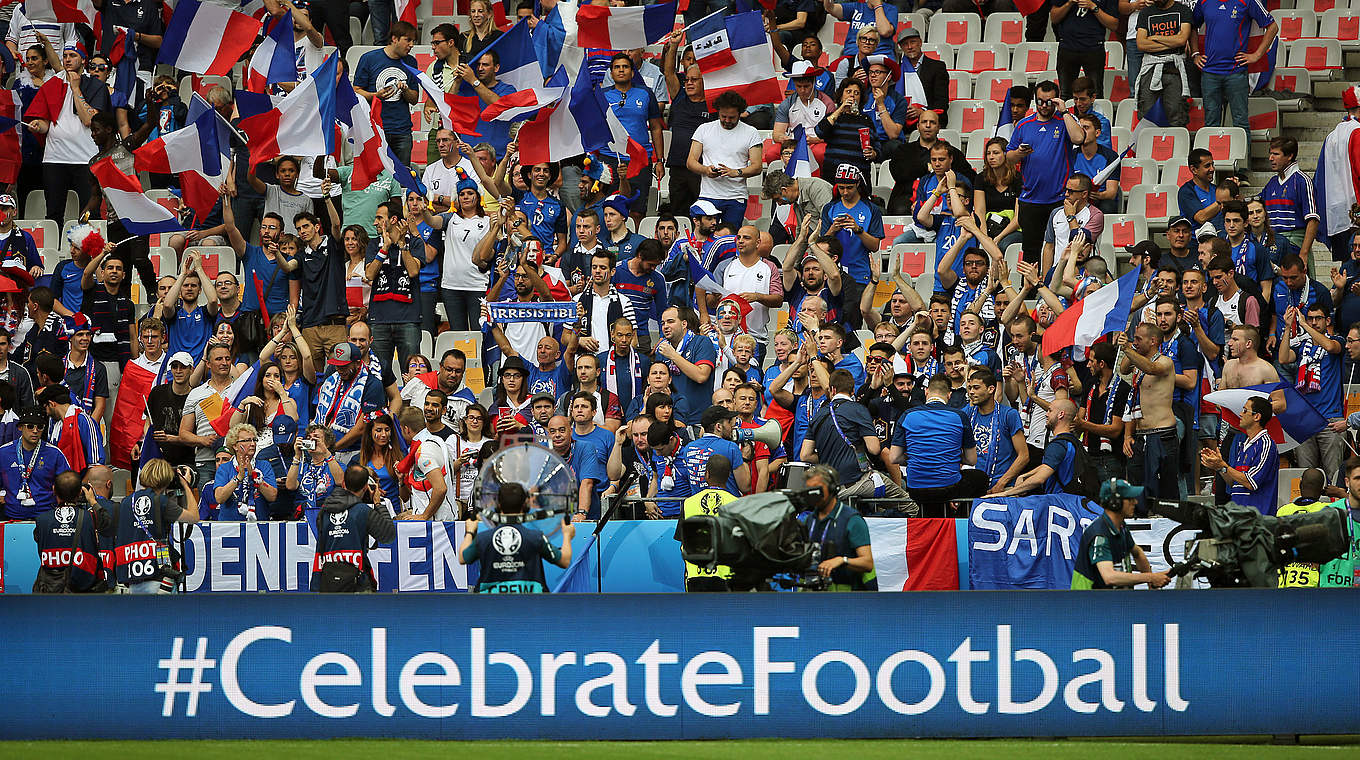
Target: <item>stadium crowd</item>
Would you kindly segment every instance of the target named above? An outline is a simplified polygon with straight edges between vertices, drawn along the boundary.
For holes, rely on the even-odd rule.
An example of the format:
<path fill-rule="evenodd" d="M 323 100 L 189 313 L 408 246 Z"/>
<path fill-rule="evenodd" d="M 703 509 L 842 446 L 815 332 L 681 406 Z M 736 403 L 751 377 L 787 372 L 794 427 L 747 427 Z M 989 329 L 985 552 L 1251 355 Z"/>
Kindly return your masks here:
<path fill-rule="evenodd" d="M 1259 0 L 1230 5 L 1172 0 L 1049 0 L 1025 19 L 1024 40 L 1058 39 L 1053 69 L 1007 90 L 1000 125 L 965 150 L 947 140 L 951 71 L 923 49 L 936 12 L 979 25 L 1010 14 L 1010 2 L 780 0 L 762 14 L 768 45 L 788 86 L 783 102 L 762 102 L 740 87 L 705 93 L 706 64 L 679 31 L 649 49 L 587 51 L 582 70 L 646 158 L 607 151 L 524 166 L 517 123 L 481 119 L 474 135 L 443 127 L 418 72 L 446 93 L 473 91 L 482 109 L 510 94 L 494 43 L 517 17 L 544 38 L 563 26 L 558 2 L 471 0 L 457 16 L 398 20 L 391 3 L 262 1 L 265 27 L 291 17 L 299 82 L 319 66 L 333 41 L 357 96 L 370 102 L 392 156 L 415 171 L 360 184 L 352 154 L 258 157 L 234 134 L 232 166 L 209 212 L 194 212 L 186 178 L 149 169 L 146 150 L 188 124 L 189 90 L 236 124 L 237 81 L 181 81 L 156 60 L 171 10 L 159 0 L 102 0 L 103 23 L 125 28 L 138 47 L 135 67 L 118 65 L 98 27 L 26 19 L 24 2 L 5 8 L 21 149 L 0 204 L 5 309 L 0 369 L 0 474 L 7 520 L 40 520 L 83 498 L 57 488 L 61 472 L 80 472 L 92 504 L 134 487 L 185 492 L 179 505 L 154 512 L 153 534 L 168 520 L 311 520 L 355 463 L 369 471 L 378 503 L 397 521 L 466 518 L 478 469 L 506 431 L 527 431 L 570 463 L 581 485 L 575 520 L 598 520 L 604 494 L 629 495 L 622 514 L 640 519 L 679 517 L 685 498 L 710 487 L 709 458 L 724 456 L 731 496 L 778 488 L 782 466 L 819 463 L 833 469 L 840 498 L 871 514 L 954 516 L 971 496 L 1085 492 L 1114 477 L 1144 485 L 1149 500 L 1209 493 L 1274 513 L 1281 462 L 1319 468 L 1337 498 L 1352 427 L 1342 397 L 1360 368 L 1360 239 L 1318 228 L 1321 205 L 1291 136 L 1269 139 L 1270 181 L 1255 189 L 1207 149 L 1181 146 L 1189 177 L 1148 238 L 1116 251 L 1104 223 L 1126 205 L 1107 94 L 1106 42 L 1122 42 L 1128 84 L 1140 113 L 1161 106 L 1169 128 L 1188 124 L 1188 97 L 1202 98 L 1205 125 L 1247 127 L 1248 70 L 1270 51 L 1279 27 Z M 185 233 L 132 235 L 89 166 L 107 159 L 180 217 Z M 1125 327 L 1086 341 L 1045 339 L 1068 309 L 1091 311 L 1124 272 L 1137 272 Z M 1324 422 L 1282 457 L 1271 431 L 1306 410 Z M 1205 401 L 1210 390 L 1261 387 L 1232 410 Z M 1360 89 L 1346 90 L 1343 130 L 1360 116 Z M 682 12 L 685 25 L 729 4 L 711 0 Z M 779 423 L 773 444 L 738 433 Z M 130 98 L 111 75 L 136 76 Z M 350 21 L 376 43 L 361 51 Z M 149 530 L 139 509 L 125 531 Z"/>

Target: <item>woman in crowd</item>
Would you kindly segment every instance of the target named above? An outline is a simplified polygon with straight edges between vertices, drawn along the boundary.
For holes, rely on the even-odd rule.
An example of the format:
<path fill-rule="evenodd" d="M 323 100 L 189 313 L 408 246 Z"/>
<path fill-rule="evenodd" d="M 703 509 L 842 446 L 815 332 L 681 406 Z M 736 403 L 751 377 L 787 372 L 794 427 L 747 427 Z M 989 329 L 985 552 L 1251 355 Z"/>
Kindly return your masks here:
<path fill-rule="evenodd" d="M 91 192 L 89 163 L 97 150 L 90 133 L 90 124 L 95 112 L 112 112 L 107 85 L 84 73 L 85 53 L 82 46 L 72 44 L 63 53 L 63 75 L 48 80 L 36 95 L 24 115 L 27 129 L 45 138 L 42 175 L 47 217 L 61 226 L 66 220 L 65 213 L 67 191 L 74 190 L 78 196 L 77 207 L 83 207 L 88 203 Z M 60 118 L 69 95 L 74 118 Z"/>
<path fill-rule="evenodd" d="M 440 272 L 439 247 L 432 243 L 440 240 L 432 227 L 422 220 L 427 204 L 426 197 L 417 191 L 407 191 L 406 196 L 405 221 L 410 232 L 418 236 L 425 242 L 419 275 L 419 283 L 421 314 L 420 328 L 434 336 L 438 331 L 438 322 L 436 306 L 439 302 Z"/>
<path fill-rule="evenodd" d="M 232 416 L 232 426 L 247 422 L 259 429 L 259 448 L 264 449 L 272 444 L 272 425 L 281 416 L 290 417 L 296 421 L 298 417 L 298 406 L 296 400 L 285 391 L 282 382 L 282 370 L 275 361 L 266 361 L 261 364 L 259 375 L 253 395 L 246 397 Z"/>
<path fill-rule="evenodd" d="M 493 395 L 491 410 L 494 410 L 493 427 L 498 433 L 511 431 L 525 425 L 529 417 L 528 373 L 522 360 L 511 364 L 508 360 L 503 365 L 496 389 Z"/>
<path fill-rule="evenodd" d="M 268 502 L 277 499 L 276 477 L 273 468 L 268 462 L 257 458 L 258 444 L 257 428 L 250 424 L 234 424 L 225 438 L 225 447 L 232 458 L 218 467 L 214 481 L 213 497 L 219 506 L 216 519 L 223 521 L 253 521 L 269 519 Z"/>
<path fill-rule="evenodd" d="M 501 31 L 496 27 L 489 0 L 471 0 L 468 12 L 469 29 L 463 36 L 460 46 L 461 58 L 465 61 L 479 53 L 497 39 L 501 35 Z"/>
<path fill-rule="evenodd" d="M 405 508 L 401 500 L 396 464 L 406 456 L 406 452 L 395 440 L 395 426 L 391 416 L 385 411 L 372 414 L 361 442 L 358 462 L 368 469 L 383 492 L 384 504 L 392 516 L 401 513 Z"/>
<path fill-rule="evenodd" d="M 449 439 L 450 467 L 453 472 L 449 485 L 451 490 L 464 509 L 471 505 L 473 498 L 473 486 L 486 454 L 485 450 L 491 439 L 487 436 L 488 411 L 479 404 L 471 404 L 467 409 L 458 427 L 458 434 Z"/>
<path fill-rule="evenodd" d="M 866 100 L 865 84 L 856 79 L 849 78 L 838 87 L 836 100 L 838 104 L 836 110 L 827 114 L 817 126 L 816 133 L 827 145 L 822 177 L 834 178 L 837 167 L 844 162 L 858 167 L 866 182 L 870 179 L 870 162 L 878 159 L 879 146 L 874 123 L 861 111 L 862 105 Z M 868 135 L 868 148 L 864 144 L 862 135 Z"/>
<path fill-rule="evenodd" d="M 298 446 L 298 450 L 288 468 L 284 487 L 296 491 L 297 496 L 295 518 L 304 517 L 315 529 L 316 517 L 324 500 L 337 483 L 343 482 L 343 469 L 333 453 L 336 440 L 334 434 L 328 426 L 311 423 L 307 428 Z"/>
<path fill-rule="evenodd" d="M 669 365 L 662 361 L 655 361 L 649 366 L 646 376 L 646 383 L 641 393 L 634 397 L 625 414 L 626 418 L 631 419 L 642 413 L 647 406 L 648 398 L 654 394 L 665 394 L 672 398 L 676 395 L 671 376 Z"/>
<path fill-rule="evenodd" d="M 299 427 L 304 429 L 310 421 L 310 412 L 316 385 L 316 371 L 310 349 L 296 324 L 296 311 L 291 306 L 284 318 L 274 320 L 275 336 L 261 349 L 260 362 L 268 361 L 272 357 L 276 358 L 281 374 L 281 384 L 284 390 L 295 402 Z"/>
<path fill-rule="evenodd" d="M 1018 212 L 1018 200 L 1022 185 L 1019 173 L 1008 161 L 1006 155 L 1007 139 L 995 136 L 987 141 L 984 151 L 984 168 L 978 179 L 978 185 L 973 192 L 974 212 L 985 221 L 987 234 L 995 240 L 999 249 L 1003 251 L 1012 243 L 1021 242 Z"/>
<path fill-rule="evenodd" d="M 481 301 L 488 287 L 489 259 L 483 262 L 476 253 L 479 246 L 488 235 L 495 235 L 499 230 L 483 210 L 477 183 L 460 171 L 455 193 L 455 207 L 452 212 L 429 217 L 430 224 L 437 230 L 442 230 L 444 243 L 440 289 L 447 319 L 451 330 L 461 331 L 481 329 L 477 319 L 481 309 Z"/>
<path fill-rule="evenodd" d="M 425 374 L 431 371 L 431 364 L 430 359 L 421 354 L 413 353 L 408 358 L 407 364 L 402 374 L 401 381 L 403 386 L 413 378 L 419 375 Z"/>
<path fill-rule="evenodd" d="M 1248 238 L 1255 242 L 1258 247 L 1265 251 L 1274 265 L 1278 266 L 1284 257 L 1298 253 L 1299 247 L 1284 237 L 1275 233 L 1271 227 L 1264 203 L 1260 197 L 1254 197 L 1247 202 L 1247 212 Z"/>
<path fill-rule="evenodd" d="M 362 320 L 366 317 L 371 285 L 365 276 L 366 255 L 368 247 L 368 236 L 363 226 L 352 224 L 345 227 L 342 234 L 342 246 L 346 255 L 345 264 L 345 295 L 349 313 L 346 323 L 350 325 Z"/>

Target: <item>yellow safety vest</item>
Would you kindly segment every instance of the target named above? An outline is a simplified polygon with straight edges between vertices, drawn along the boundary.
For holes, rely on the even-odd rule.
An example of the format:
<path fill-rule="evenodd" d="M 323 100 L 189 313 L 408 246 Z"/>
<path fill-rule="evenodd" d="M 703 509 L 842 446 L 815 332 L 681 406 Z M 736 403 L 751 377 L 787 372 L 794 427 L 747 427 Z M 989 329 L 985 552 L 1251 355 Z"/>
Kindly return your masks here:
<path fill-rule="evenodd" d="M 737 497 L 724 490 L 716 488 L 707 488 L 686 498 L 682 508 L 682 519 L 694 516 L 716 514 L 721 505 L 734 501 Z M 698 566 L 685 561 L 685 579 L 706 577 L 728 579 L 733 575 L 730 566 L 719 565 L 712 569 Z"/>

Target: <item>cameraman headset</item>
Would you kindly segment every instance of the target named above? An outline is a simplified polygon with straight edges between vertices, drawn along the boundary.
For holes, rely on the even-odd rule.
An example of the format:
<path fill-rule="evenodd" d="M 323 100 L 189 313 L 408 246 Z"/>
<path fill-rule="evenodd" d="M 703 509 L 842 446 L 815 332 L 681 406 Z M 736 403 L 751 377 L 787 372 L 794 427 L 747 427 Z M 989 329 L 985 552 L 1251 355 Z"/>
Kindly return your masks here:
<path fill-rule="evenodd" d="M 1104 513 L 1087 526 L 1083 532 L 1071 582 L 1071 589 L 1092 589 L 1125 588 L 1144 583 L 1153 588 L 1161 588 L 1170 581 L 1167 572 L 1152 572 L 1146 555 L 1134 540 L 1125 520 L 1132 518 L 1143 496 L 1144 488 L 1118 479 L 1110 479 L 1101 485 L 1099 499 Z M 1127 569 L 1130 559 L 1138 572 L 1131 572 L 1126 569 L 1117 569 L 1117 564 Z"/>
<path fill-rule="evenodd" d="M 819 464 L 808 468 L 804 479 L 806 489 L 819 491 L 820 495 L 814 498 L 816 509 L 798 516 L 800 521 L 808 530 L 810 539 L 821 547 L 822 559 L 818 566 L 818 573 L 830 580 L 829 591 L 865 591 L 878 589 L 867 524 L 862 516 L 853 508 L 840 503 L 836 495 L 840 485 L 836 470 L 828 466 Z"/>
<path fill-rule="evenodd" d="M 465 565 L 481 559 L 478 582 L 474 590 L 480 593 L 542 593 L 548 590 L 541 560 L 545 560 L 566 569 L 572 560 L 572 542 L 576 532 L 575 525 L 567 517 L 562 526 L 563 544 L 560 550 L 553 546 L 538 529 L 516 522 L 508 522 L 485 532 L 479 531 L 481 521 L 475 516 L 466 520 L 466 532 L 459 549 L 460 561 Z M 501 485 L 497 495 L 498 514 L 507 518 L 526 513 L 529 495 L 521 484 L 507 481 Z"/>

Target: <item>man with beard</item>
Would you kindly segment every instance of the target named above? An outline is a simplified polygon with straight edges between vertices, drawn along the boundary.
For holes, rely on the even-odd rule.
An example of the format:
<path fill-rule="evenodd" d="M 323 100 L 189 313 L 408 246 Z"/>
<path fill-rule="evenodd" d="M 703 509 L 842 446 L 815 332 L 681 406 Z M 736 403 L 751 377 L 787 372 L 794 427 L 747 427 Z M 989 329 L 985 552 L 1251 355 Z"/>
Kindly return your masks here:
<path fill-rule="evenodd" d="M 446 396 L 445 424 L 456 429 L 462 419 L 468 406 L 477 402 L 477 397 L 464 382 L 466 371 L 466 354 L 460 349 L 452 348 L 444 352 L 436 371 L 415 376 L 409 380 L 401 390 L 401 397 L 407 406 L 424 408 L 426 395 L 433 390 L 438 390 Z"/>

